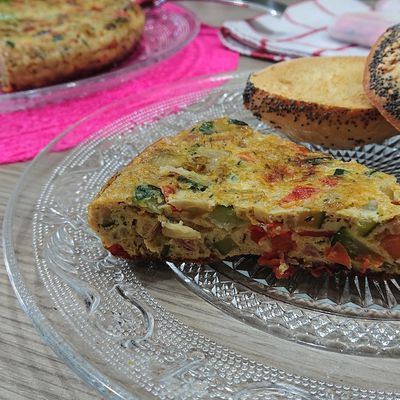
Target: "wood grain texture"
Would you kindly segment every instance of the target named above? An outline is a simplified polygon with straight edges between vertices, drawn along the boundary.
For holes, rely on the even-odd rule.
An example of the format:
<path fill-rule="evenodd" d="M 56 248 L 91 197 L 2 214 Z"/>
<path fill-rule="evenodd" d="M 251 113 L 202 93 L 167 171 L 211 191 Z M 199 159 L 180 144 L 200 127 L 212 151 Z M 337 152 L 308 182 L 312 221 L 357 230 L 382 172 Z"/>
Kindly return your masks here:
<path fill-rule="evenodd" d="M 1 249 L 0 287 L 0 400 L 48 400 L 52 399 L 69 400 L 86 400 L 99 398 L 94 391 L 90 388 L 65 365 L 44 343 L 40 336 L 20 307 L 7 276 L 3 259 L 3 253 Z M 0 167 L 0 222 L 2 226 L 6 203 L 19 177 L 29 163 L 20 163 Z"/>

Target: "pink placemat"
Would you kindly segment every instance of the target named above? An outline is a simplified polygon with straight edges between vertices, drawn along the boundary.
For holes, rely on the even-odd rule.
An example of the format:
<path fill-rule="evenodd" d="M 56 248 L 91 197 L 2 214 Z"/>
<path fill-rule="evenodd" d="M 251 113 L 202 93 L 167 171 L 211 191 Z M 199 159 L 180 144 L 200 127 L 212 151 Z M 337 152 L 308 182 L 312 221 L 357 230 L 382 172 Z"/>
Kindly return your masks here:
<path fill-rule="evenodd" d="M 144 90 L 159 84 L 179 81 L 183 79 L 207 74 L 227 72 L 236 69 L 240 55 L 223 47 L 219 40 L 217 29 L 203 25 L 197 38 L 177 54 L 150 69 L 143 75 L 129 82 L 115 88 L 92 95 L 82 99 L 71 100 L 58 104 L 49 105 L 38 108 L 0 115 L 0 164 L 29 160 L 35 156 L 40 150 L 67 127 L 78 120 L 115 100 L 120 99 L 135 93 L 139 94 Z"/>

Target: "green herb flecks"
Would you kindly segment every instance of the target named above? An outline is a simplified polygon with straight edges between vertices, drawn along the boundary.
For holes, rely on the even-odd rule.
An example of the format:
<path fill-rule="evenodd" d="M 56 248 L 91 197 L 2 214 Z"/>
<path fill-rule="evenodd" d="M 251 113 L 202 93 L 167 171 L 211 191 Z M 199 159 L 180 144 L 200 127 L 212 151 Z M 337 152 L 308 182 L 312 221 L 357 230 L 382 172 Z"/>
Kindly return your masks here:
<path fill-rule="evenodd" d="M 15 48 L 15 43 L 13 41 L 9 40 L 5 40 L 5 43 L 8 47 Z"/>
<path fill-rule="evenodd" d="M 152 185 L 142 184 L 137 186 L 134 192 L 133 201 L 138 204 L 156 213 L 160 213 L 159 208 L 160 205 L 165 204 L 165 199 L 161 191 L 158 187 Z"/>
<path fill-rule="evenodd" d="M 205 122 L 200 125 L 199 130 L 202 133 L 206 135 L 211 135 L 209 134 L 215 133 L 214 122 L 212 121 L 207 121 L 209 122 Z"/>
<path fill-rule="evenodd" d="M 90 48 L 90 47 L 87 41 L 83 38 L 81 38 L 81 42 L 87 47 Z"/>
<path fill-rule="evenodd" d="M 64 35 L 60 34 L 54 34 L 52 37 L 52 41 L 54 42 L 61 41 L 64 39 Z"/>
<path fill-rule="evenodd" d="M 332 160 L 332 157 L 328 156 L 324 157 L 318 157 L 305 159 L 304 161 L 308 163 L 308 164 L 315 165 L 319 165 L 323 163 L 328 160 Z"/>
<path fill-rule="evenodd" d="M 197 152 L 201 145 L 199 143 L 195 143 L 194 145 L 189 148 L 189 154 L 192 155 L 192 156 L 197 154 Z"/>
<path fill-rule="evenodd" d="M 49 30 L 45 29 L 45 30 L 38 31 L 34 36 L 42 36 L 49 33 Z"/>
<path fill-rule="evenodd" d="M 248 124 L 246 122 L 235 119 L 228 118 L 228 123 L 241 126 L 248 126 Z"/>
<path fill-rule="evenodd" d="M 371 176 L 375 174 L 381 172 L 377 170 L 370 170 L 366 172 L 367 177 L 368 176 Z"/>
<path fill-rule="evenodd" d="M 196 181 L 181 175 L 177 177 L 177 180 L 181 187 L 185 189 L 189 189 L 195 192 L 200 191 L 202 192 L 206 190 L 208 186 L 205 185 Z"/>
<path fill-rule="evenodd" d="M 239 177 L 236 175 L 232 173 L 227 177 L 228 182 L 233 183 L 235 183 L 239 181 Z"/>
<path fill-rule="evenodd" d="M 333 175 L 336 176 L 341 176 L 348 172 L 348 171 L 345 170 L 340 168 L 339 168 L 335 169 L 335 170 Z"/>

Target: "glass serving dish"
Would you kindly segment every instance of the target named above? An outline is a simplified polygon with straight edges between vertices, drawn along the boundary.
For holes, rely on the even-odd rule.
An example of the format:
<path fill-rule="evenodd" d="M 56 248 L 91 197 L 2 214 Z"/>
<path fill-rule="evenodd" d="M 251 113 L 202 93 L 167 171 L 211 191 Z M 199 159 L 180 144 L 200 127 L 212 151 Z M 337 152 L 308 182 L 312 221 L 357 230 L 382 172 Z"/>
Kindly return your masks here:
<path fill-rule="evenodd" d="M 92 93 L 113 87 L 137 76 L 153 65 L 171 56 L 187 45 L 199 33 L 200 23 L 194 13 L 183 7 L 170 4 L 157 8 L 146 10 L 146 21 L 143 35 L 141 40 L 126 59 L 89 77 L 40 88 L 9 93 L 3 93 L 0 89 L 0 112 L 10 112 L 39 106 L 48 103 L 59 102 L 78 97 L 83 97 Z"/>
<path fill-rule="evenodd" d="M 399 279 L 379 281 L 354 276 L 307 279 L 300 273 L 289 280 L 277 281 L 266 272 L 258 269 L 253 257 L 245 257 L 208 265 L 141 262 L 129 262 L 112 257 L 105 249 L 86 223 L 86 206 L 108 178 L 151 143 L 165 135 L 170 135 L 199 121 L 226 115 L 243 120 L 266 134 L 279 133 L 255 119 L 242 105 L 242 93 L 248 73 L 203 77 L 149 91 L 139 100 L 132 96 L 105 107 L 68 129 L 36 158 L 22 177 L 11 198 L 4 220 L 4 250 L 9 277 L 23 308 L 51 348 L 82 378 L 108 399 L 371 399 L 400 399 L 400 388 L 397 382 L 400 341 Z M 349 151 L 326 150 L 336 157 L 347 160 L 353 158 L 375 168 L 400 175 L 399 137 L 395 137 L 382 145 L 369 145 Z M 78 141 L 83 142 L 71 150 L 65 151 Z"/>

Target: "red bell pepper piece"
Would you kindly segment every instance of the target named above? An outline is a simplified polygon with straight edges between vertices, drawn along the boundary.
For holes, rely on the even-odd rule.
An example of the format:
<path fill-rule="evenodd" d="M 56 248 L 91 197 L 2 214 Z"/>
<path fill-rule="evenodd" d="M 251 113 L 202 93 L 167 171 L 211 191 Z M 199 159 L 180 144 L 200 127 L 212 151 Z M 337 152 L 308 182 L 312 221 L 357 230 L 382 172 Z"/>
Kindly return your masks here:
<path fill-rule="evenodd" d="M 117 244 L 114 244 L 106 248 L 112 255 L 119 257 L 126 258 L 132 258 L 129 253 L 127 253 L 121 245 Z"/>
<path fill-rule="evenodd" d="M 329 248 L 326 254 L 326 259 L 331 262 L 339 264 L 351 269 L 352 264 L 351 259 L 346 249 L 340 242 L 336 242 L 335 245 Z"/>
<path fill-rule="evenodd" d="M 294 201 L 303 200 L 309 198 L 320 191 L 318 190 L 320 189 L 309 186 L 298 186 L 291 190 L 293 191 L 281 199 L 281 203 L 286 203 Z"/>
<path fill-rule="evenodd" d="M 396 260 L 400 258 L 400 235 L 386 235 L 388 236 L 384 237 L 381 243 L 383 247 L 389 254 L 392 258 Z"/>

